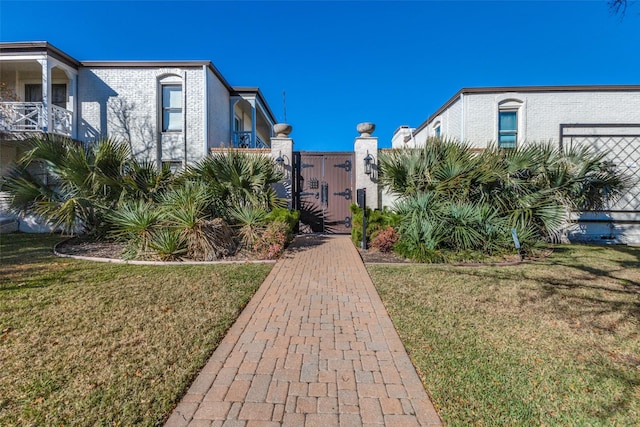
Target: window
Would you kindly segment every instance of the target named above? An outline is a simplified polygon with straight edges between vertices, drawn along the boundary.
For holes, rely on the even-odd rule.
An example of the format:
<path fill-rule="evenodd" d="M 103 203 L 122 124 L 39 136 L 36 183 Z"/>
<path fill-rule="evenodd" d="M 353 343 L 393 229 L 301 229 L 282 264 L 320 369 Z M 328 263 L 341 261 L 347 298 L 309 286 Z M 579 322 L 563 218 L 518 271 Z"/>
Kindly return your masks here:
<path fill-rule="evenodd" d="M 67 105 L 67 84 L 52 84 L 51 88 L 52 92 L 50 95 L 50 99 L 52 104 L 66 109 Z M 25 102 L 43 102 L 42 84 L 25 84 Z"/>
<path fill-rule="evenodd" d="M 179 132 L 183 130 L 182 109 L 182 85 L 162 85 L 162 132 Z"/>
<path fill-rule="evenodd" d="M 517 111 L 499 111 L 499 123 L 498 146 L 500 148 L 515 148 L 517 140 L 517 124 L 518 120 L 517 115 Z"/>
<path fill-rule="evenodd" d="M 435 127 L 434 132 L 436 138 L 440 138 L 441 134 L 441 128 L 439 124 Z"/>

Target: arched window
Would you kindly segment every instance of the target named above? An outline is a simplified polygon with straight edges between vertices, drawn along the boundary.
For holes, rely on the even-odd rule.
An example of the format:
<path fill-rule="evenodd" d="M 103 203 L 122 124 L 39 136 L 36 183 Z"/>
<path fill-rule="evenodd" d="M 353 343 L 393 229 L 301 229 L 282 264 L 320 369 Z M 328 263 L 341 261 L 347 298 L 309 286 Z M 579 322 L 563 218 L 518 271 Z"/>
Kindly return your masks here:
<path fill-rule="evenodd" d="M 498 103 L 498 132 L 497 139 L 499 148 L 516 148 L 518 142 L 521 107 L 522 107 L 522 101 L 514 99 L 508 99 Z"/>
<path fill-rule="evenodd" d="M 183 132 L 183 87 L 181 78 L 174 75 L 169 75 L 159 79 L 160 86 L 161 128 L 162 132 Z"/>
<path fill-rule="evenodd" d="M 433 125 L 433 131 L 434 135 L 436 138 L 440 138 L 441 134 L 441 125 L 440 120 Z"/>

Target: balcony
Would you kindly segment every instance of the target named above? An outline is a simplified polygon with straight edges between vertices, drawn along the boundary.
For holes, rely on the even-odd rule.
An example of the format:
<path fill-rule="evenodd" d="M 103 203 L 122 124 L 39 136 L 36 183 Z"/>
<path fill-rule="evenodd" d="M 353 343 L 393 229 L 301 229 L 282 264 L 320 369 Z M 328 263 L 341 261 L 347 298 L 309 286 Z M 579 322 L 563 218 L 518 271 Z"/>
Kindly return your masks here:
<path fill-rule="evenodd" d="M 233 133 L 233 148 L 269 148 L 269 145 L 262 140 L 257 134 L 254 140 L 254 133 L 251 131 L 237 131 Z"/>
<path fill-rule="evenodd" d="M 49 132 L 71 137 L 72 135 L 72 112 L 55 105 L 51 106 L 51 121 L 47 116 L 47 110 L 42 102 L 0 102 L 0 131 L 12 133 L 15 132 Z"/>

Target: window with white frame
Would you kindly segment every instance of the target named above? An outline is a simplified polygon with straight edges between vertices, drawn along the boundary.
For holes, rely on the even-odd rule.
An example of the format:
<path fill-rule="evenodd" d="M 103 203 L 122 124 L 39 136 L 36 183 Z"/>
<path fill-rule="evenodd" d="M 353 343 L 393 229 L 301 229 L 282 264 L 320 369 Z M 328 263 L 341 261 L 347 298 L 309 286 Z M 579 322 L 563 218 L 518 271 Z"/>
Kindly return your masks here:
<path fill-rule="evenodd" d="M 498 127 L 498 148 L 516 148 L 518 132 L 518 110 L 499 110 Z"/>
<path fill-rule="evenodd" d="M 182 103 L 183 99 L 182 84 L 161 84 L 162 94 L 162 132 L 181 132 L 183 129 L 183 108 Z"/>
<path fill-rule="evenodd" d="M 434 135 L 436 138 L 440 138 L 441 134 L 441 126 L 439 122 L 434 126 Z"/>

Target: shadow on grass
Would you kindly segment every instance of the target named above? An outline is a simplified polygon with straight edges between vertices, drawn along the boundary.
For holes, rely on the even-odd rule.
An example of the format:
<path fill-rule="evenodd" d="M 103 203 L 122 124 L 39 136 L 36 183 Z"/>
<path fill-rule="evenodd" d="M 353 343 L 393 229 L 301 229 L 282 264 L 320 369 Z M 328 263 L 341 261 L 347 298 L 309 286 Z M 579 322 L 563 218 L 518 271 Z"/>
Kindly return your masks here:
<path fill-rule="evenodd" d="M 53 246 L 58 242 L 64 239 L 64 237 L 56 234 L 43 235 L 41 234 L 11 233 L 0 235 L 0 263 L 4 266 L 15 264 L 29 264 L 41 262 L 54 257 L 53 250 Z"/>
<path fill-rule="evenodd" d="M 517 281 L 534 281 L 539 286 L 534 294 L 527 297 L 522 294 L 520 304 L 533 304 L 556 298 L 575 300 L 575 307 L 570 314 L 560 309 L 556 312 L 559 316 L 566 318 L 578 316 L 584 319 L 618 313 L 640 323 L 640 272 L 636 272 L 639 263 L 625 259 L 631 257 L 640 260 L 640 248 L 618 247 L 597 247 L 580 245 L 576 247 L 554 247 L 554 254 L 543 261 L 512 267 L 499 268 L 483 267 L 476 269 L 441 267 L 442 271 L 462 277 L 474 277 L 485 280 L 510 282 Z M 590 262 L 589 257 L 585 257 L 585 247 L 591 259 L 603 257 L 604 251 L 613 250 L 624 256 L 607 259 L 605 263 Z M 594 328 L 602 330 L 601 326 L 593 322 L 585 321 Z M 545 268 L 535 268 L 542 265 Z"/>
<path fill-rule="evenodd" d="M 626 393 L 622 393 L 612 400 L 611 403 L 603 404 L 597 408 L 594 408 L 598 418 L 602 420 L 605 424 L 618 414 L 623 414 L 631 410 L 634 402 L 634 391 L 640 387 L 640 380 L 632 375 L 626 370 L 612 366 L 597 366 L 592 370 L 598 378 L 602 384 L 614 379 L 619 383 L 625 385 Z"/>
<path fill-rule="evenodd" d="M 64 267 L 66 273 L 69 262 L 56 257 L 53 253 L 53 246 L 64 238 L 59 235 L 51 235 L 15 233 L 0 236 L 0 282 L 0 291 L 8 291 L 22 289 L 44 288 L 60 281 L 64 275 L 61 271 Z"/>

